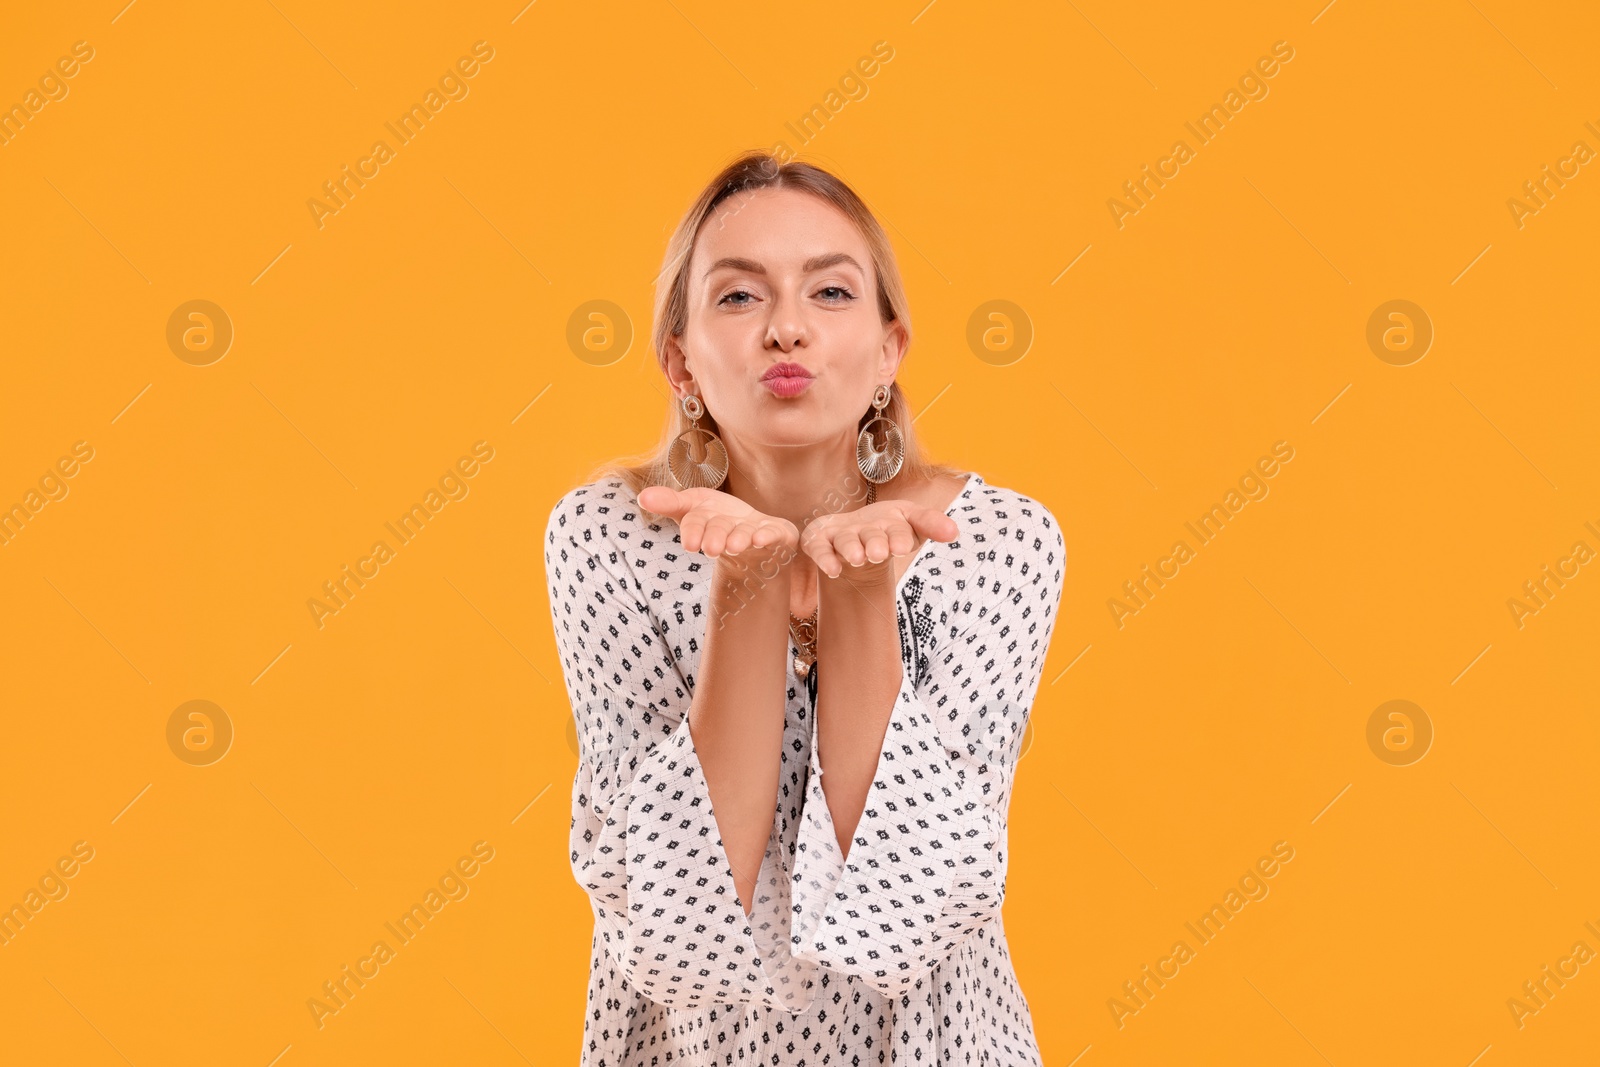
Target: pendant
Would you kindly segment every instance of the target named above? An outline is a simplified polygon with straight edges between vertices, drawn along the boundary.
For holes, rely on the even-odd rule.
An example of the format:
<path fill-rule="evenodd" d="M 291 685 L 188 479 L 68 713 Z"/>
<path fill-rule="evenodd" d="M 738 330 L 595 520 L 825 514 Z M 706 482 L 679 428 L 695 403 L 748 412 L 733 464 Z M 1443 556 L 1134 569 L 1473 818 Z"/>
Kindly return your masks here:
<path fill-rule="evenodd" d="M 790 635 L 797 653 L 793 661 L 793 669 L 797 677 L 803 681 L 807 679 L 816 657 L 817 612 L 814 610 L 806 620 L 800 620 L 790 615 Z"/>

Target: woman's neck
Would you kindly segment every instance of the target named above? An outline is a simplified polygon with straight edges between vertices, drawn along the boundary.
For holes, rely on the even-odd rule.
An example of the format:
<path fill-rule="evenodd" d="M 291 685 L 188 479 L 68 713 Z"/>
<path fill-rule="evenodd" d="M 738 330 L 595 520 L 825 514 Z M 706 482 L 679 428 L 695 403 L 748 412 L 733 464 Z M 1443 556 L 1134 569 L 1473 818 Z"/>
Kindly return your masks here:
<path fill-rule="evenodd" d="M 853 510 L 865 505 L 869 486 L 857 467 L 854 438 L 833 444 L 800 448 L 747 449 L 734 442 L 727 442 L 731 466 L 723 489 L 765 514 L 788 519 L 802 532 L 808 523 L 819 516 Z"/>

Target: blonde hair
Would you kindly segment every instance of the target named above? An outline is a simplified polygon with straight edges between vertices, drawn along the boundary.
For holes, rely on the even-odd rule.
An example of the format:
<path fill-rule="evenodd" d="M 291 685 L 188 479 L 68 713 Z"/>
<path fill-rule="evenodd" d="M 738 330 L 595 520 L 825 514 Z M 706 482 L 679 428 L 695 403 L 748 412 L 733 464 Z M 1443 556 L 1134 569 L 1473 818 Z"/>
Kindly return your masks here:
<path fill-rule="evenodd" d="M 881 322 L 900 322 L 908 347 L 912 336 L 908 303 L 894 253 L 885 231 L 863 201 L 842 180 L 817 166 L 796 160 L 784 163 L 767 153 L 757 151 L 744 154 L 726 167 L 705 186 L 678 224 L 668 242 L 661 270 L 656 280 L 652 342 L 659 365 L 665 370 L 669 340 L 682 336 L 688 319 L 689 265 L 701 227 L 720 203 L 737 193 L 757 189 L 794 189 L 806 192 L 839 209 L 854 223 L 867 245 L 872 263 Z M 596 473 L 621 479 L 636 493 L 649 485 L 676 486 L 667 466 L 667 454 L 673 440 L 692 426 L 677 400 L 670 397 L 668 416 L 659 445 L 646 456 L 604 464 Z M 892 384 L 884 414 L 898 425 L 906 448 L 900 476 L 917 482 L 942 473 L 961 473 L 925 458 L 915 436 L 909 402 L 898 383 Z M 709 410 L 699 418 L 702 429 L 718 430 Z M 864 426 L 875 413 L 869 408 L 863 414 L 857 427 Z"/>

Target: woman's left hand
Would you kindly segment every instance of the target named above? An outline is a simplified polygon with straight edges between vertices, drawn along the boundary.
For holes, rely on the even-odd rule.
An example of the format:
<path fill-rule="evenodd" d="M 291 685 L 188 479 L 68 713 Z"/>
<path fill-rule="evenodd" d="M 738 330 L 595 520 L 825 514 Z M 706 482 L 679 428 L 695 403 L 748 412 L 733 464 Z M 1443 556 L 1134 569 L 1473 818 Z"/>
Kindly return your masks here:
<path fill-rule="evenodd" d="M 957 538 L 957 523 L 943 512 L 902 500 L 884 500 L 851 511 L 820 516 L 807 525 L 800 535 L 801 550 L 811 558 L 821 572 L 831 578 L 845 577 L 855 583 L 891 583 L 892 558 L 911 554 L 917 550 L 920 538 L 947 543 Z"/>

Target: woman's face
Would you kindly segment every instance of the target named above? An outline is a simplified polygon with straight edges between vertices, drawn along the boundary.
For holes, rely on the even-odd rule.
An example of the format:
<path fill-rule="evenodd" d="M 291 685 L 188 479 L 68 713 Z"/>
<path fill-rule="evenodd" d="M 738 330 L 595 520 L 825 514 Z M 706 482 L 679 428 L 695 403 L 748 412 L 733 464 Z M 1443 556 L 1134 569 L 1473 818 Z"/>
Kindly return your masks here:
<path fill-rule="evenodd" d="M 732 446 L 793 447 L 856 436 L 858 420 L 869 409 L 876 386 L 891 383 L 903 352 L 903 330 L 880 320 L 875 276 L 865 241 L 845 214 L 813 195 L 790 189 L 759 189 L 729 196 L 703 223 L 689 266 L 687 326 L 679 342 L 682 350 L 669 356 L 668 372 L 678 396 L 696 392 Z M 790 374 L 772 377 L 788 363 Z"/>

